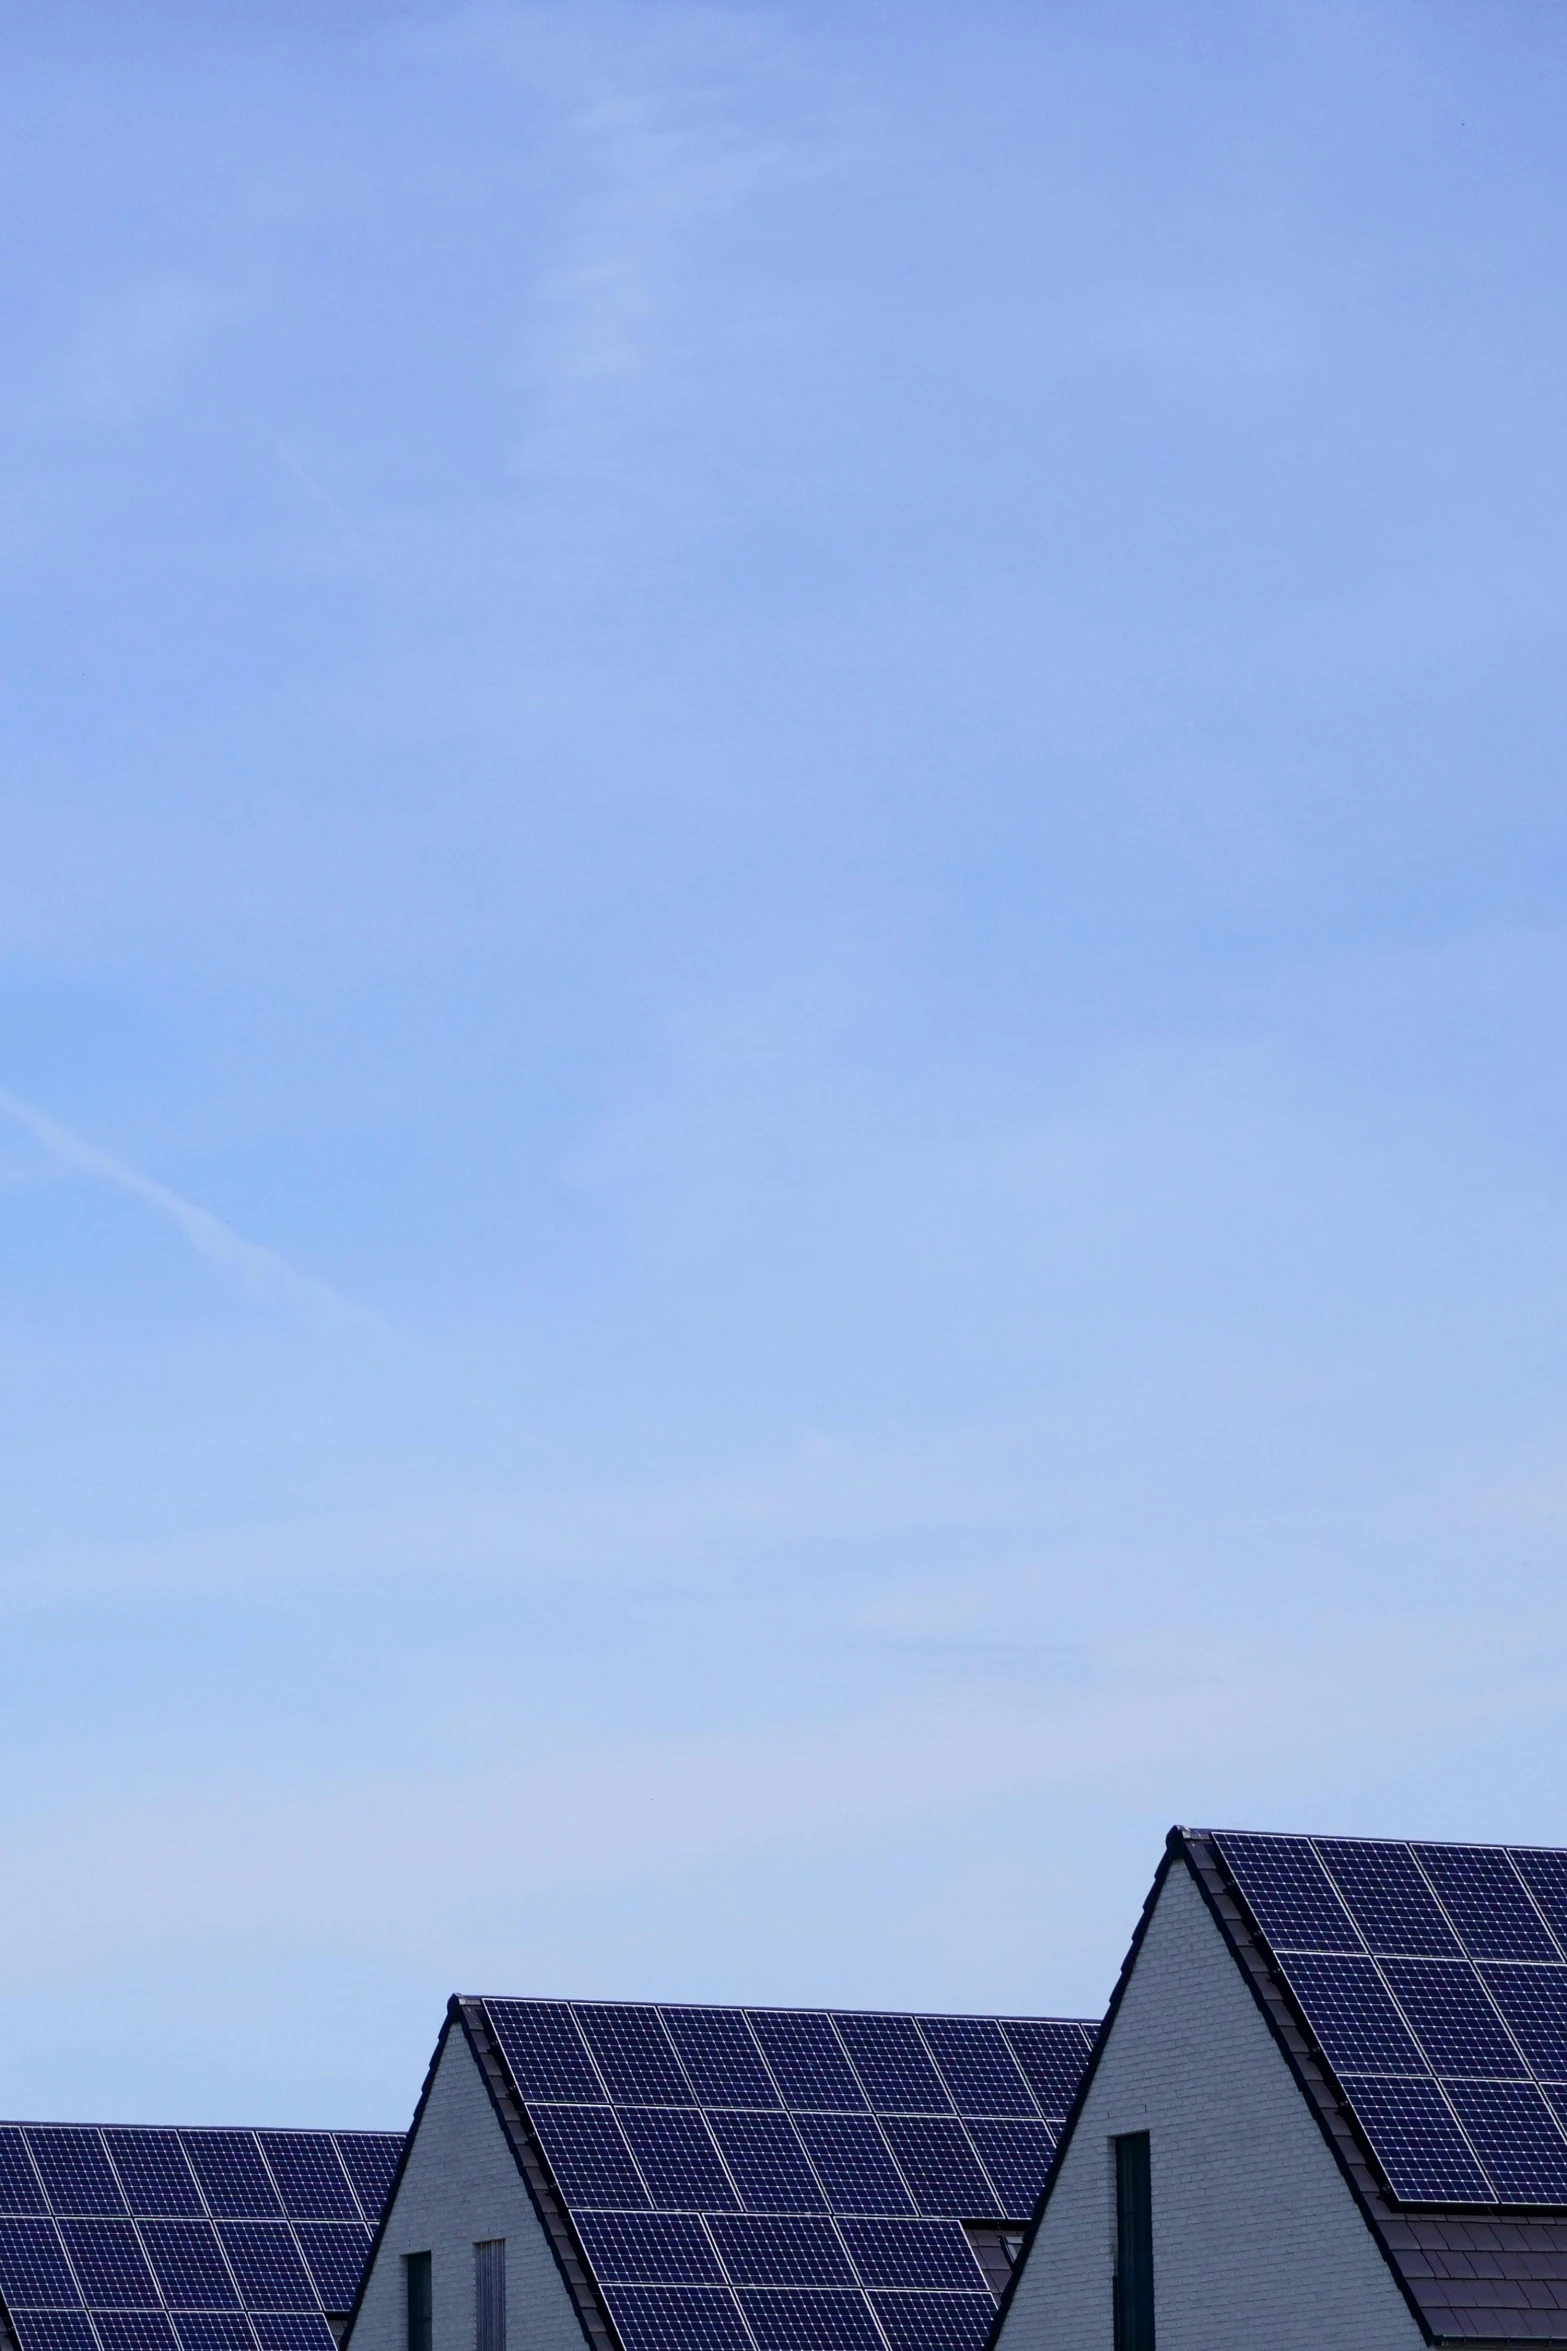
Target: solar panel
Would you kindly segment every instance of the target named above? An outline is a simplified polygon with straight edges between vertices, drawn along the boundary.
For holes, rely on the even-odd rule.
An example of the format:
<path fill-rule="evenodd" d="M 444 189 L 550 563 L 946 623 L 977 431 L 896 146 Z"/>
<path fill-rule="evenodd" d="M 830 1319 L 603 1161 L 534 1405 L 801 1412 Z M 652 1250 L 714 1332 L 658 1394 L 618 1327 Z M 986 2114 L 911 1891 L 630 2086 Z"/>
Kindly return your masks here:
<path fill-rule="evenodd" d="M 328 2310 L 343 2311 L 351 2307 L 371 2241 L 370 2232 L 359 2223 L 315 2222 L 301 2222 L 295 2233 L 321 2305 Z"/>
<path fill-rule="evenodd" d="M 105 2351 L 178 2351 L 171 2323 L 161 2310 L 104 2310 L 95 2312 L 93 2322 Z"/>
<path fill-rule="evenodd" d="M 739 2203 L 700 2113 L 627 2108 L 619 2118 L 655 2207 L 677 2210 L 718 2211 L 735 2208 Z"/>
<path fill-rule="evenodd" d="M 1354 2112 L 1395 2195 L 1410 2201 L 1488 2202 L 1493 2198 L 1491 2189 L 1437 2085 L 1427 2078 L 1397 2079 L 1364 2078 L 1354 2083 Z"/>
<path fill-rule="evenodd" d="M 918 2287 L 973 2291 L 983 2279 L 964 2230 L 956 2222 L 849 2217 L 841 2221 L 841 2231 L 862 2282 L 869 2287 L 905 2288 Z"/>
<path fill-rule="evenodd" d="M 0 2129 L 0 2213 L 11 2214 L 42 2213 L 46 2208 L 43 2191 L 20 2130 L 8 2126 Z"/>
<path fill-rule="evenodd" d="M 708 2122 L 746 2209 L 761 2212 L 803 2212 L 824 2208 L 826 2200 L 808 2160 L 792 2119 L 778 2112 L 749 2113 L 718 2109 L 709 2110 Z"/>
<path fill-rule="evenodd" d="M 1082 2076 L 1091 2045 L 1089 2032 L 1079 2024 L 1050 2021 L 1001 2019 L 1001 2029 L 1035 2095 L 1041 2111 L 1048 2117 L 1062 2117 L 1067 2112 Z"/>
<path fill-rule="evenodd" d="M 78 2309 L 44 2310 L 12 2309 L 11 2323 L 22 2351 L 97 2351 L 85 2313 Z"/>
<path fill-rule="evenodd" d="M 335 2338 L 324 2317 L 315 2312 L 278 2312 L 258 2311 L 252 2315 L 252 2323 L 262 2351 L 336 2351 Z"/>
<path fill-rule="evenodd" d="M 783 2292 L 774 2290 L 742 2291 L 739 2298 L 759 2351 L 884 2351 L 881 2339 L 864 2296 L 856 2291 Z"/>
<path fill-rule="evenodd" d="M 966 2126 L 1001 2200 L 1003 2213 L 1011 2218 L 1031 2215 L 1042 2189 L 1054 2147 L 1054 2135 L 1047 2124 L 1011 2118 L 997 2119 L 978 2117 Z"/>
<path fill-rule="evenodd" d="M 59 2231 L 88 2307 L 157 2307 L 160 2299 L 151 2273 L 143 2257 L 134 2226 L 129 2220 L 66 2218 L 59 2222 Z"/>
<path fill-rule="evenodd" d="M 290 2218 L 358 2220 L 357 2203 L 329 2133 L 268 2132 L 257 2133 L 262 2153 L 281 2197 L 284 2210 Z"/>
<path fill-rule="evenodd" d="M 814 2286 L 852 2286 L 855 2281 L 844 2247 L 832 2223 L 823 2217 L 792 2218 L 719 2215 L 710 2220 L 711 2231 L 732 2283 L 745 2286 L 809 2285 Z"/>
<path fill-rule="evenodd" d="M 956 2215 L 971 2217 L 1002 2215 L 1001 2206 L 959 2122 L 937 2117 L 886 2117 L 882 2126 L 921 2212 L 931 2216 Z"/>
<path fill-rule="evenodd" d="M 614 2115 L 606 2109 L 542 2106 L 531 2110 L 535 2131 L 568 2206 L 619 2208 L 646 2207 L 651 2202 Z"/>
<path fill-rule="evenodd" d="M 1471 1967 L 1466 1964 L 1427 1960 L 1390 1958 L 1383 1963 L 1384 1974 L 1433 2071 L 1439 2075 L 1468 2074 L 1516 2077 L 1525 2070 L 1521 2055 Z"/>
<path fill-rule="evenodd" d="M 53 2223 L 46 2218 L 15 2218 L 0 2220 L 0 2297 L 11 2307 L 79 2304 L 80 2296 Z"/>
<path fill-rule="evenodd" d="M 983 2351 L 994 2315 L 994 2306 L 989 2295 L 877 2292 L 870 2299 L 895 2351 Z"/>
<path fill-rule="evenodd" d="M 1309 1838 L 1236 1835 L 1227 1832 L 1216 1839 L 1268 1941 L 1274 1949 L 1357 1952 L 1364 1946 Z"/>
<path fill-rule="evenodd" d="M 1563 1953 L 1567 1956 L 1567 1852 L 1523 1848 L 1510 1850 L 1510 1858 L 1545 1919 Z"/>
<path fill-rule="evenodd" d="M 175 2132 L 167 2130 L 112 2128 L 102 2134 L 132 2211 L 139 2215 L 199 2216 L 203 2209 L 199 2191 Z"/>
<path fill-rule="evenodd" d="M 831 2209 L 839 2213 L 912 2213 L 917 2209 L 878 2128 L 868 2116 L 802 2113 L 796 2118 L 800 2134 L 826 2190 Z"/>
<path fill-rule="evenodd" d="M 126 2208 L 99 2133 L 92 2129 L 34 2127 L 25 2134 L 52 2210 L 59 2214 L 118 2215 Z"/>
<path fill-rule="evenodd" d="M 1480 1967 L 1480 1975 L 1538 2078 L 1567 2082 L 1567 1967 L 1520 1967 L 1493 1965 Z"/>
<path fill-rule="evenodd" d="M 626 2351 L 890 2351 L 977 2351 L 995 2307 L 989 2278 L 960 2223 L 1029 2217 L 1054 2143 L 1048 2116 L 1070 2105 L 1092 2046 L 1092 2028 L 1068 2021 L 920 2017 L 892 2014 L 513 2002 L 483 2004 L 541 2150 Z"/>
<path fill-rule="evenodd" d="M 255 2141 L 254 2133 L 238 2131 L 182 2132 L 182 2143 L 210 2211 L 215 2215 L 239 2218 L 268 2218 L 281 2216 L 282 2208 Z"/>
<path fill-rule="evenodd" d="M 606 2287 L 606 2299 L 626 2351 L 753 2351 L 733 2295 L 725 2289 L 621 2285 Z"/>
<path fill-rule="evenodd" d="M 237 2309 L 239 2298 L 212 2224 L 206 2221 L 147 2220 L 140 2227 L 148 2259 L 166 2304 L 172 2309 Z"/>
<path fill-rule="evenodd" d="M 403 2135 L 388 2133 L 336 2133 L 333 2140 L 358 2197 L 364 2218 L 373 2226 L 379 2222 L 404 2145 Z"/>
<path fill-rule="evenodd" d="M 252 2311 L 315 2310 L 319 2301 L 291 2230 L 281 2223 L 219 2223 L 220 2240 L 238 2282 L 243 2303 Z"/>
<path fill-rule="evenodd" d="M 1567 2142 L 1541 2092 L 1531 2084 L 1454 2080 L 1443 2086 L 1500 2200 L 1567 2204 Z"/>
<path fill-rule="evenodd" d="M 1316 1847 L 1372 1951 L 1419 1956 L 1461 1957 L 1461 1948 L 1407 1845 L 1359 1840 L 1321 1840 Z"/>
<path fill-rule="evenodd" d="M 1034 2099 L 996 2021 L 984 2018 L 934 2018 L 923 2020 L 923 2033 L 943 2077 L 955 2108 L 967 2116 L 1032 2116 L 1036 2111 Z"/>
<path fill-rule="evenodd" d="M 951 2102 L 912 2016 L 838 2013 L 833 2021 L 872 2107 L 880 2112 L 950 2114 Z"/>
<path fill-rule="evenodd" d="M 583 2213 L 576 2225 L 595 2275 L 604 2281 L 691 2284 L 723 2284 L 723 2274 L 712 2242 L 700 2219 L 671 2215 Z"/>
<path fill-rule="evenodd" d="M 672 2008 L 663 2011 L 665 2023 L 700 2103 L 712 2107 L 767 2108 L 779 2104 L 777 2092 L 744 2013 L 735 2011 Z"/>
<path fill-rule="evenodd" d="M 1467 1952 L 1476 1959 L 1557 1961 L 1562 1955 L 1507 1855 L 1501 1849 L 1424 1844 L 1413 1848 L 1417 1860 L 1434 1887 Z"/>
<path fill-rule="evenodd" d="M 247 2320 L 240 2316 L 223 2313 L 177 2313 L 171 2321 L 183 2351 L 255 2351 L 254 2338 Z"/>
<path fill-rule="evenodd" d="M 807 2012 L 752 2011 L 749 2019 L 788 2107 L 799 2109 L 864 2109 L 865 2098 L 827 2015 Z"/>
<path fill-rule="evenodd" d="M 1420 2052 L 1406 2028 L 1375 1964 L 1364 1957 L 1301 1955 L 1291 1958 L 1287 1975 L 1323 2051 L 1336 2072 L 1424 2073 L 1427 2069 Z"/>

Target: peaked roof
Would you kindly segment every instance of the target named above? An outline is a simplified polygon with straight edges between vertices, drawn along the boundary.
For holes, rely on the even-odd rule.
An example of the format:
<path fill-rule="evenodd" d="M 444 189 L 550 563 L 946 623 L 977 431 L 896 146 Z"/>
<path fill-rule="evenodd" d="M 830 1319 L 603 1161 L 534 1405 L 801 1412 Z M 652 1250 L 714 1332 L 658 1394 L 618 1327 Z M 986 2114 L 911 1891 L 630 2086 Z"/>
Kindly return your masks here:
<path fill-rule="evenodd" d="M 77 2126 L 0 2123 L 0 2311 L 22 2351 L 335 2351 L 329 2319 L 351 2308 L 402 2146 L 401 2134 Z"/>
<path fill-rule="evenodd" d="M 454 1998 L 430 2079 L 451 2031 L 461 2029 L 479 2065 L 591 2344 L 618 2351 L 981 2351 L 1007 2265 L 1002 2236 L 1022 2233 L 1092 2044 L 1093 2024 L 1062 2020 Z"/>
<path fill-rule="evenodd" d="M 1041 2200 L 1042 2213 L 1169 1868 L 1183 1861 L 1198 1885 L 1428 2342 L 1567 2343 L 1567 1851 L 1262 1834 L 1174 1828 Z"/>

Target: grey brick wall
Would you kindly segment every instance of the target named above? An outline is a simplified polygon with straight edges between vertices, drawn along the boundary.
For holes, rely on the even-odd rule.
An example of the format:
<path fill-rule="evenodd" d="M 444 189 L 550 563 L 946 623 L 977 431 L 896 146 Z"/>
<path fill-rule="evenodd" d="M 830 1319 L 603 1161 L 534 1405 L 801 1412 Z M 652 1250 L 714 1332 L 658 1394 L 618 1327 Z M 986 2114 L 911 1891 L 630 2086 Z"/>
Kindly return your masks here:
<path fill-rule="evenodd" d="M 353 2351 L 406 2351 L 404 2254 L 426 2250 L 432 2254 L 433 2351 L 475 2351 L 474 2245 L 484 2239 L 506 2239 L 507 2351 L 585 2351 L 585 2337 L 467 2043 L 456 2028 L 448 2037 L 350 2341 Z"/>
<path fill-rule="evenodd" d="M 1178 1863 L 1168 1875 L 1087 2101 L 1009 2314 L 999 2351 L 1112 2351 L 1113 2182 L 1110 2138 L 1144 2128 L 1150 2133 L 1158 2351 L 1414 2351 L 1423 2339 L 1188 1871 Z"/>

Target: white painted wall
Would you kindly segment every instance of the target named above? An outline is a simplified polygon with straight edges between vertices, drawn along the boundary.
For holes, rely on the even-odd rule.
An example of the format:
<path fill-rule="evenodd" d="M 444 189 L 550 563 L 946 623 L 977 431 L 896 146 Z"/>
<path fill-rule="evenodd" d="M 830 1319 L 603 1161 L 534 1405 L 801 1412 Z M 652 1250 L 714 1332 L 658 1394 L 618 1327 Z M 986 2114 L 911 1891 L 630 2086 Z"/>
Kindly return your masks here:
<path fill-rule="evenodd" d="M 1114 2202 L 1111 2138 L 1124 2131 L 1150 2132 L 1157 2351 L 1418 2351 L 1421 2335 L 1243 1978 L 1183 1863 L 1170 1870 L 1003 2330 L 1000 2351 L 1111 2351 Z"/>
<path fill-rule="evenodd" d="M 586 2339 L 473 2057 L 459 2027 L 449 2033 L 350 2340 L 352 2351 L 406 2351 L 405 2254 L 422 2251 L 432 2254 L 433 2351 L 475 2351 L 474 2244 L 484 2239 L 506 2240 L 507 2351 L 585 2351 Z"/>

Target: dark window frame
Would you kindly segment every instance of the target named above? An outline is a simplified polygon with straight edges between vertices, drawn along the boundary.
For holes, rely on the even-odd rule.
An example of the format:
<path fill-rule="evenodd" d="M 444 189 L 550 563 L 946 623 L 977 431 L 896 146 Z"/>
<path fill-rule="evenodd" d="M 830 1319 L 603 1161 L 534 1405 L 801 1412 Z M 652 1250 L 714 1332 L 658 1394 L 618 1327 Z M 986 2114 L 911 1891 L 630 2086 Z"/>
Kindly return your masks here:
<path fill-rule="evenodd" d="M 1155 2351 L 1150 2133 L 1143 2131 L 1118 2135 L 1111 2140 L 1115 2179 L 1116 2235 L 1114 2283 L 1114 2351 Z"/>
<path fill-rule="evenodd" d="M 405 2351 L 433 2351 L 433 2293 L 432 2256 L 427 2250 L 404 2255 L 403 2260 L 405 2279 L 406 2338 Z"/>
<path fill-rule="evenodd" d="M 506 2351 L 506 2241 L 503 2237 L 474 2241 L 474 2351 Z"/>

